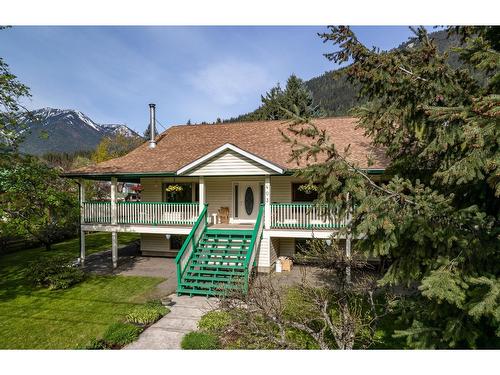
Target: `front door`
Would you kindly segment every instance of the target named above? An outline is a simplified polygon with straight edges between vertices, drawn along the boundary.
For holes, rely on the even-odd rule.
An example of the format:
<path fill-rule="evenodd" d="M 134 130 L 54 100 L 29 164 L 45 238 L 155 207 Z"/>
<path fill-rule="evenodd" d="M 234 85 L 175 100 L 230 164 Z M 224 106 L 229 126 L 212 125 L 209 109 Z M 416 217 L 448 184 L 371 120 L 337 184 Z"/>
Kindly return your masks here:
<path fill-rule="evenodd" d="M 238 221 L 243 223 L 248 222 L 255 222 L 258 213 L 260 200 L 260 186 L 259 182 L 251 181 L 247 182 L 243 181 L 239 183 L 238 196 L 239 194 L 238 203 Z"/>

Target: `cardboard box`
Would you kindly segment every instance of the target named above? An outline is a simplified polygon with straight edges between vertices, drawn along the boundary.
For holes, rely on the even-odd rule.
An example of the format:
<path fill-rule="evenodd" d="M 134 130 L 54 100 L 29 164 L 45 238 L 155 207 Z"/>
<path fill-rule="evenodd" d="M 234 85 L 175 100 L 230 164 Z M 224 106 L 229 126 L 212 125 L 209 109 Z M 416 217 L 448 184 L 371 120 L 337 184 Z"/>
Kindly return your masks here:
<path fill-rule="evenodd" d="M 285 257 L 280 257 L 279 259 L 281 263 L 282 272 L 283 271 L 291 271 L 292 267 L 293 267 L 293 263 L 292 259 Z"/>

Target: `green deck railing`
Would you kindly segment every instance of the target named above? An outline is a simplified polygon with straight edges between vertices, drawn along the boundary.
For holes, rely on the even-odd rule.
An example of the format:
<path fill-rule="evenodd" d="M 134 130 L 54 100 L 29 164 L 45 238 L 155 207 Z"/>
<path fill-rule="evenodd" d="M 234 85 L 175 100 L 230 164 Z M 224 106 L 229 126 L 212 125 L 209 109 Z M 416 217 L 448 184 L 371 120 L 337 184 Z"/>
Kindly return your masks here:
<path fill-rule="evenodd" d="M 271 228 L 276 229 L 330 229 L 345 227 L 345 218 L 340 217 L 333 212 L 335 210 L 330 206 L 325 204 L 319 205 L 307 202 L 299 203 L 271 203 Z"/>
<path fill-rule="evenodd" d="M 111 202 L 95 201 L 86 201 L 82 203 L 83 213 L 83 223 L 90 224 L 111 224 Z"/>
<path fill-rule="evenodd" d="M 116 207 L 117 224 L 135 224 L 160 225 L 193 225 L 196 221 L 199 215 L 199 203 L 195 202 L 191 203 L 152 202 L 117 202 Z M 111 202 L 88 201 L 83 203 L 83 223 L 88 224 L 111 224 Z"/>
<path fill-rule="evenodd" d="M 162 202 L 117 202 L 117 224 L 138 224 L 161 225 L 193 225 L 199 216 L 199 203 L 184 203 Z"/>
<path fill-rule="evenodd" d="M 200 239 L 203 235 L 208 225 L 208 204 L 205 204 L 203 209 L 196 221 L 192 229 L 183 244 L 175 259 L 177 271 L 177 285 L 180 285 L 185 271 Z"/>
<path fill-rule="evenodd" d="M 245 273 L 244 288 L 244 293 L 248 292 L 248 288 L 252 270 L 257 252 L 260 245 L 264 223 L 262 219 L 264 211 L 264 204 L 260 204 L 259 210 L 254 228 L 253 230 L 248 252 L 244 264 Z"/>

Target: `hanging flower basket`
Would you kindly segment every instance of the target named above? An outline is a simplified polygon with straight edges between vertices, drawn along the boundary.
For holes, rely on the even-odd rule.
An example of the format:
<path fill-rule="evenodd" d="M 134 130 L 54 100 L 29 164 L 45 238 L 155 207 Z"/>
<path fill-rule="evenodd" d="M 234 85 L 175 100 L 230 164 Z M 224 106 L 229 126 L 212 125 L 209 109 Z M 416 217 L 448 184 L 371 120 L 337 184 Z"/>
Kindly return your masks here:
<path fill-rule="evenodd" d="M 303 184 L 298 187 L 298 190 L 306 194 L 310 194 L 318 191 L 318 187 L 316 185 L 312 184 Z"/>
<path fill-rule="evenodd" d="M 182 192 L 183 191 L 183 187 L 181 185 L 175 184 L 171 184 L 164 190 L 168 193 L 173 193 L 173 194 Z"/>

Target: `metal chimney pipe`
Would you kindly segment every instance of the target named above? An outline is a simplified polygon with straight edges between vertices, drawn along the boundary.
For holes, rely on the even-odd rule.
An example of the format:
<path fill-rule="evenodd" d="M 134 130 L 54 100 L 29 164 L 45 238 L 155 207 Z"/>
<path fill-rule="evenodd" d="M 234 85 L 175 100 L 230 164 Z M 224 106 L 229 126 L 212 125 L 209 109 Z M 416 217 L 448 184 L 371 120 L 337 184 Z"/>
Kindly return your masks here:
<path fill-rule="evenodd" d="M 156 143 L 155 138 L 156 138 L 155 129 L 155 122 L 156 124 L 155 117 L 155 104 L 150 103 L 152 104 L 149 104 L 150 112 L 150 137 L 149 146 L 150 148 L 154 148 L 156 147 Z"/>

